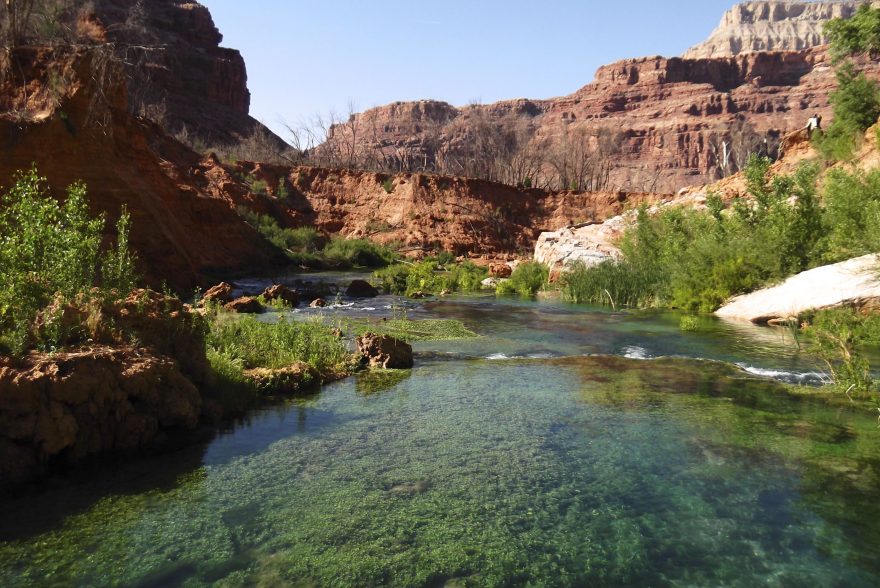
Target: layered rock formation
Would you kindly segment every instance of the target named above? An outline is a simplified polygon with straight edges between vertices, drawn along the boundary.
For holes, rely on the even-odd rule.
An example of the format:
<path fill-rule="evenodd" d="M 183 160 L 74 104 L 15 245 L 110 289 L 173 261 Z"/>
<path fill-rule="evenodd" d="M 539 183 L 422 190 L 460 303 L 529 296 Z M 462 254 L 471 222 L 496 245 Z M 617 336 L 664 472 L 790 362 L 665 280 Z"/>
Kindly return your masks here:
<path fill-rule="evenodd" d="M 327 144 L 338 152 L 350 150 L 354 128 L 356 148 L 367 157 L 411 169 L 428 169 L 463 175 L 474 174 L 465 163 L 489 151 L 502 160 L 512 148 L 521 156 L 512 160 L 507 181 L 517 182 L 534 173 L 535 161 L 544 170 L 536 175 L 547 177 L 566 153 L 576 158 L 582 150 L 595 154 L 603 140 L 611 147 L 597 157 L 610 167 L 601 182 L 603 189 L 672 192 L 684 187 L 704 184 L 740 169 L 750 152 L 773 153 L 780 137 L 804 126 L 808 118 L 817 112 L 830 122 L 829 94 L 837 85 L 825 47 L 811 47 L 821 40 L 797 31 L 801 26 L 818 30 L 827 17 L 848 15 L 854 5 L 771 3 L 746 4 L 734 10 L 737 21 L 756 20 L 763 13 L 778 31 L 757 52 L 705 49 L 714 56 L 677 58 L 649 57 L 625 60 L 599 68 L 593 82 L 568 96 L 546 100 L 516 100 L 457 108 L 443 102 L 425 101 L 393 104 L 369 110 L 336 127 Z M 880 78 L 880 63 L 864 62 L 861 67 L 873 78 Z M 762 30 L 754 27 L 751 45 L 758 46 Z M 793 48 L 810 46 L 797 51 L 766 51 L 770 47 Z"/>
<path fill-rule="evenodd" d="M 288 187 L 284 200 L 269 194 L 251 204 L 256 211 L 271 215 L 287 226 L 311 225 L 326 233 L 339 233 L 349 237 L 368 237 L 380 242 L 402 244 L 404 248 L 431 251 L 437 249 L 476 254 L 511 254 L 530 252 L 540 233 L 580 222 L 600 221 L 643 203 L 652 203 L 663 197 L 655 194 L 611 192 L 594 193 L 524 189 L 487 181 L 422 174 L 401 174 L 395 175 L 306 167 L 291 168 L 239 162 L 232 171 L 237 175 L 256 178 L 272 188 L 273 195 L 280 182 Z M 221 190 L 224 184 L 218 182 L 216 189 Z"/>
<path fill-rule="evenodd" d="M 859 3 L 854 1 L 834 2 L 792 2 L 775 1 L 746 2 L 737 5 L 724 14 L 720 24 L 706 41 L 688 50 L 683 57 L 690 59 L 702 59 L 735 56 L 744 53 L 774 51 L 798 51 L 823 45 L 826 41 L 823 30 L 824 24 L 833 18 L 848 18 L 853 15 Z"/>

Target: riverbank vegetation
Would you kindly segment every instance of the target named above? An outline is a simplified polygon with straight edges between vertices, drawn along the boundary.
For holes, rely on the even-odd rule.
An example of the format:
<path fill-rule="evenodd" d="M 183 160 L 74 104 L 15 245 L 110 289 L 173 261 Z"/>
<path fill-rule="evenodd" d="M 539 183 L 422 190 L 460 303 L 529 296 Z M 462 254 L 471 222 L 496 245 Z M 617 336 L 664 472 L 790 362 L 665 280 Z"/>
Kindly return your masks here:
<path fill-rule="evenodd" d="M 19 356 L 32 349 L 49 351 L 57 349 L 70 340 L 94 338 L 99 327 L 102 304 L 124 299 L 136 285 L 135 257 L 128 244 L 131 219 L 123 207 L 116 226 L 118 235 L 115 246 L 101 249 L 106 220 L 104 216 L 92 217 L 89 212 L 85 184 L 77 183 L 68 187 L 63 202 L 52 197 L 47 181 L 33 169 L 16 175 L 13 185 L 0 198 L 0 309 L 0 352 Z M 64 313 L 72 303 L 93 306 L 94 313 Z M 119 333 L 119 337 L 125 338 L 127 333 Z"/>
<path fill-rule="evenodd" d="M 830 43 L 832 58 L 836 68 L 837 89 L 828 97 L 834 113 L 834 119 L 826 132 L 816 131 L 813 138 L 815 146 L 825 158 L 832 161 L 848 160 L 852 158 L 868 128 L 875 124 L 880 116 L 880 86 L 858 69 L 857 63 L 851 58 L 862 55 L 874 58 L 880 50 L 880 10 L 865 4 L 860 6 L 853 17 L 848 19 L 834 19 L 825 24 L 825 31 Z"/>
<path fill-rule="evenodd" d="M 792 175 L 769 176 L 770 160 L 753 157 L 745 172 L 750 199 L 735 199 L 726 210 L 719 197 L 711 196 L 704 211 L 672 206 L 651 215 L 645 207 L 639 211 L 636 225 L 624 234 L 621 243 L 622 261 L 609 261 L 592 267 L 578 266 L 563 276 L 562 285 L 566 297 L 572 301 L 637 306 L 666 306 L 691 311 L 712 312 L 732 296 L 754 290 L 816 266 L 832 263 L 880 250 L 880 169 L 867 173 L 837 169 L 828 173 L 819 196 L 816 186 L 819 169 L 815 164 L 804 164 Z"/>
<path fill-rule="evenodd" d="M 519 264 L 513 271 L 509 279 L 499 282 L 496 291 L 499 294 L 517 294 L 523 297 L 533 297 L 547 285 L 549 277 L 549 268 L 544 264 L 537 262 L 525 262 Z"/>
<path fill-rule="evenodd" d="M 285 253 L 292 263 L 312 269 L 325 269 L 380 268 L 388 266 L 397 261 L 399 257 L 392 248 L 378 244 L 368 239 L 348 239 L 341 237 L 329 238 L 320 234 L 313 227 L 282 228 L 273 217 L 256 213 L 245 208 L 239 208 L 238 212 L 242 218 L 273 245 Z"/>
<path fill-rule="evenodd" d="M 407 296 L 434 295 L 457 292 L 474 292 L 481 289 L 481 283 L 488 275 L 487 270 L 467 261 L 456 263 L 454 257 L 449 252 L 426 258 L 422 262 L 410 263 L 399 263 L 378 271 L 374 275 L 381 289 L 386 293 Z"/>

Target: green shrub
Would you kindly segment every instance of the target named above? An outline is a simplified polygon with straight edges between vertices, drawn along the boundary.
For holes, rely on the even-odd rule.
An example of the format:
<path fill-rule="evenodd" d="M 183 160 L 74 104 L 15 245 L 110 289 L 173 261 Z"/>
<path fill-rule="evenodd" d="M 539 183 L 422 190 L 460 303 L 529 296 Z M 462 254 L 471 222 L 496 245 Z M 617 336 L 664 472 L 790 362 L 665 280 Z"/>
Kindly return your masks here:
<path fill-rule="evenodd" d="M 828 98 L 834 109 L 834 119 L 825 136 L 820 135 L 816 145 L 819 150 L 826 158 L 834 160 L 845 160 L 851 158 L 859 140 L 866 129 L 875 124 L 880 116 L 880 91 L 876 82 L 870 79 L 863 73 L 857 71 L 851 63 L 844 63 L 837 68 L 836 74 L 838 87 Z"/>
<path fill-rule="evenodd" d="M 479 267 L 469 261 L 464 262 L 453 266 L 443 277 L 443 289 L 453 292 L 472 292 L 479 291 L 482 287 L 482 281 L 488 277 L 488 271 L 484 268 Z"/>
<path fill-rule="evenodd" d="M 821 258 L 824 224 L 815 189 L 818 167 L 804 164 L 791 176 L 769 177 L 770 160 L 752 156 L 744 171 L 751 200 L 734 201 L 729 211 L 724 211 L 720 198 L 709 197 L 706 211 L 678 207 L 666 208 L 651 216 L 644 207 L 639 210 L 636 224 L 624 234 L 620 244 L 625 260 L 618 262 L 608 262 L 592 267 L 576 266 L 561 279 L 565 295 L 571 301 L 640 306 L 666 305 L 693 311 L 711 312 L 733 295 L 749 291 L 809 268 Z"/>
<path fill-rule="evenodd" d="M 485 268 L 481 268 L 469 261 L 450 266 L 447 262 L 445 270 L 438 270 L 438 264 L 436 259 L 430 258 L 419 263 L 413 264 L 396 264 L 378 271 L 374 275 L 380 282 L 380 287 L 387 293 L 410 296 L 417 293 L 426 294 L 439 294 L 444 291 L 453 292 L 471 292 L 480 290 L 482 281 L 487 277 L 488 273 Z"/>
<path fill-rule="evenodd" d="M 825 180 L 824 189 L 824 235 L 822 240 L 823 262 L 832 263 L 867 254 L 880 251 L 880 170 L 874 170 L 868 173 L 847 171 L 836 169 L 830 171 Z"/>
<path fill-rule="evenodd" d="M 120 235 L 116 247 L 102 255 L 100 251 L 105 218 L 89 216 L 85 184 L 77 183 L 68 187 L 66 199 L 62 203 L 52 197 L 45 179 L 32 170 L 16 174 L 14 184 L 0 199 L 0 332 L 0 346 L 18 355 L 32 346 L 53 348 L 59 341 L 31 341 L 31 328 L 38 312 L 57 298 L 69 301 L 97 286 L 106 290 L 119 289 L 117 296 L 126 296 L 136 280 L 134 255 L 129 251 L 128 236 L 131 220 L 124 210 L 117 225 Z"/>
<path fill-rule="evenodd" d="M 391 194 L 394 190 L 393 178 L 389 178 L 384 181 L 383 180 L 382 186 L 384 190 L 387 194 Z"/>
<path fill-rule="evenodd" d="M 544 264 L 537 262 L 526 262 L 518 265 L 509 279 L 502 282 L 498 285 L 496 292 L 499 294 L 518 294 L 524 297 L 529 297 L 533 296 L 547 284 L 549 276 L 549 268 Z"/>
<path fill-rule="evenodd" d="M 859 7 L 854 16 L 848 19 L 839 18 L 828 21 L 824 27 L 824 31 L 830 42 L 832 54 L 836 60 L 849 56 L 861 53 L 877 54 L 880 50 L 880 10 L 873 8 L 867 3 Z"/>
<path fill-rule="evenodd" d="M 411 266 L 406 264 L 398 263 L 379 270 L 374 273 L 374 277 L 378 279 L 379 283 L 378 287 L 387 293 L 403 295 L 406 291 L 408 277 L 411 270 Z"/>
<path fill-rule="evenodd" d="M 851 308 L 820 311 L 810 318 L 807 331 L 811 336 L 811 348 L 825 363 L 832 377 L 835 386 L 853 396 L 862 397 L 873 396 L 877 389 L 877 384 L 871 376 L 869 364 L 863 353 L 866 345 L 877 345 L 880 341 L 880 314 L 863 314 Z"/>
<path fill-rule="evenodd" d="M 289 192 L 287 188 L 287 184 L 286 179 L 283 177 L 279 179 L 278 185 L 276 191 L 276 196 L 279 200 L 286 201 L 289 197 Z"/>
<path fill-rule="evenodd" d="M 317 269 L 343 269 L 355 267 L 384 267 L 396 260 L 397 254 L 388 247 L 377 244 L 369 240 L 359 239 L 350 240 L 338 237 L 328 241 L 312 227 L 286 228 L 280 227 L 275 219 L 267 215 L 262 215 L 242 207 L 237 210 L 244 220 L 258 231 L 272 244 L 283 251 L 293 263 Z"/>
<path fill-rule="evenodd" d="M 397 254 L 389 248 L 378 244 L 366 239 L 348 239 L 336 237 L 332 239 L 328 245 L 322 250 L 322 255 L 329 266 L 340 268 L 361 267 L 378 268 L 388 266 L 396 260 Z"/>

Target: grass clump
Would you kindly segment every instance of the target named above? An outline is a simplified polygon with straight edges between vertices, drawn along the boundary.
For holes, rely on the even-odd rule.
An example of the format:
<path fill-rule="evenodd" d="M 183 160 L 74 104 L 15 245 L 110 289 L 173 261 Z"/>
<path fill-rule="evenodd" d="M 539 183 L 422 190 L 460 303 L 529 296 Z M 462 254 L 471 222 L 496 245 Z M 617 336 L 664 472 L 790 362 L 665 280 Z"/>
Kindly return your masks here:
<path fill-rule="evenodd" d="M 60 201 L 52 197 L 46 179 L 38 175 L 36 169 L 16 174 L 13 186 L 0 197 L 0 350 L 17 356 L 30 349 L 53 350 L 63 342 L 52 336 L 53 330 L 36 331 L 33 327 L 38 315 L 51 303 L 59 310 L 68 302 L 85 297 L 123 299 L 136 284 L 135 256 L 129 249 L 130 218 L 124 208 L 117 224 L 118 239 L 114 248 L 101 252 L 101 245 L 105 222 L 104 216 L 94 217 L 90 215 L 85 184 L 76 183 L 68 187 L 65 200 Z"/>
<path fill-rule="evenodd" d="M 479 267 L 469 261 L 457 264 L 452 263 L 454 259 L 443 258 L 446 264 L 439 264 L 440 258 L 429 258 L 417 264 L 395 264 L 375 273 L 381 288 L 387 293 L 410 296 L 417 294 L 439 294 L 443 292 L 473 292 L 481 289 L 481 283 L 488 275 L 487 269 Z"/>
<path fill-rule="evenodd" d="M 545 265 L 538 262 L 526 262 L 518 265 L 511 275 L 509 279 L 499 283 L 496 292 L 499 294 L 517 294 L 524 297 L 531 297 L 536 295 L 538 291 L 544 288 L 549 279 L 549 268 Z"/>
<path fill-rule="evenodd" d="M 273 217 L 256 213 L 245 208 L 239 208 L 239 213 L 245 221 L 258 231 L 273 245 L 282 250 L 293 263 L 315 269 L 346 269 L 358 267 L 378 268 L 387 266 L 397 260 L 397 254 L 390 248 L 366 239 L 347 239 L 338 237 L 328 240 L 312 227 L 282 228 Z"/>
<path fill-rule="evenodd" d="M 563 274 L 560 281 L 564 297 L 574 303 L 608 304 L 614 307 L 618 305 L 635 306 L 651 306 L 653 302 L 654 290 L 658 277 L 650 268 L 636 268 L 629 262 L 622 260 L 602 263 L 591 267 L 582 262 L 577 262 L 570 267 L 569 271 Z"/>
<path fill-rule="evenodd" d="M 306 363 L 319 373 L 326 374 L 344 370 L 349 361 L 350 356 L 344 344 L 332 329 L 320 322 L 287 321 L 282 316 L 277 323 L 262 322 L 251 316 L 242 317 L 220 313 L 212 321 L 207 340 L 208 347 L 213 356 L 222 356 L 223 361 L 218 363 L 228 374 L 235 369 L 245 370 L 257 368 L 280 369 L 299 362 Z"/>
<path fill-rule="evenodd" d="M 370 332 L 380 335 L 388 335 L 407 342 L 442 340 L 457 340 L 477 337 L 478 335 L 466 327 L 461 321 L 450 319 L 431 319 L 413 320 L 405 318 L 393 318 L 388 320 L 360 319 L 345 319 L 341 322 L 345 329 L 357 335 L 361 335 Z"/>

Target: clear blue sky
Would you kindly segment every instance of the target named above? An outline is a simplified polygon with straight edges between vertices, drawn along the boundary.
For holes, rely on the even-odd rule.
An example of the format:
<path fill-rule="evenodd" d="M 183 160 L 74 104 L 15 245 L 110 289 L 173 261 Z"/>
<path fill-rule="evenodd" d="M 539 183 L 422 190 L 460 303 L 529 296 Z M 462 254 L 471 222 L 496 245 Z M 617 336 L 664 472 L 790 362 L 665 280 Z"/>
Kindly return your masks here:
<path fill-rule="evenodd" d="M 452 0 L 428 2 L 415 0 L 262 0 L 253 3 L 238 0 L 201 0 L 211 11 L 228 47 L 239 49 L 246 60 L 252 97 L 251 114 L 287 138 L 281 120 L 296 124 L 319 112 L 345 114 L 350 100 L 361 110 L 398 100 L 439 99 L 461 106 L 475 100 L 486 103 L 508 98 L 547 98 L 569 94 L 591 81 L 597 67 L 623 58 L 656 55 L 674 56 L 706 38 L 736 0 L 634 0 L 600 1 L 552 0 Z"/>

